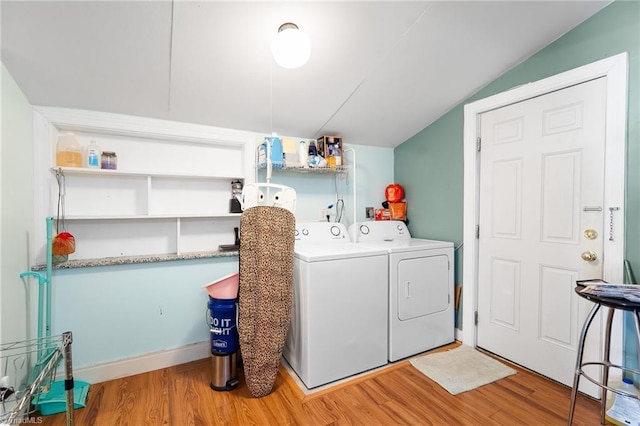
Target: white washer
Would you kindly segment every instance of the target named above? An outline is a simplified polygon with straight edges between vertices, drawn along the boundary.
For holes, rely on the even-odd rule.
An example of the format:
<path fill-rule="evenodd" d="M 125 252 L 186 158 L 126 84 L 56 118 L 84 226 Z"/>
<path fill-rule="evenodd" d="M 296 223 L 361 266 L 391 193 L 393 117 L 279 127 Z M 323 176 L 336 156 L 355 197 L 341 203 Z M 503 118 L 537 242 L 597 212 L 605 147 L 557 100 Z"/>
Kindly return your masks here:
<path fill-rule="evenodd" d="M 454 248 L 451 242 L 412 238 L 408 229 L 404 223 L 399 221 L 369 221 L 352 225 L 349 230 L 352 238 L 360 244 L 385 249 L 388 253 L 389 275 L 389 324 L 388 357 L 389 361 L 395 361 L 450 343 L 454 341 Z"/>
<path fill-rule="evenodd" d="M 388 328 L 386 314 L 388 304 L 386 251 L 381 248 L 374 248 L 351 243 L 344 225 L 324 222 L 297 224 L 294 257 L 294 311 L 291 326 L 284 350 L 284 357 L 306 386 L 312 388 L 387 364 L 387 342 Z"/>

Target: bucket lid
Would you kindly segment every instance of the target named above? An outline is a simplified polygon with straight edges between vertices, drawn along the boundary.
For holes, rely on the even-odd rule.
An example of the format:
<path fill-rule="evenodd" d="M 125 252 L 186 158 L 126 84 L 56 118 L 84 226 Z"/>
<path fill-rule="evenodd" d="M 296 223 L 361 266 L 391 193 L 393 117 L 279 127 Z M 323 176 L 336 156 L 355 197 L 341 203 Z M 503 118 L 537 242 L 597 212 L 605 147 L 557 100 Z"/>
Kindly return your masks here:
<path fill-rule="evenodd" d="M 202 287 L 208 292 L 210 297 L 218 299 L 234 299 L 238 296 L 239 280 L 239 273 L 232 273 Z"/>

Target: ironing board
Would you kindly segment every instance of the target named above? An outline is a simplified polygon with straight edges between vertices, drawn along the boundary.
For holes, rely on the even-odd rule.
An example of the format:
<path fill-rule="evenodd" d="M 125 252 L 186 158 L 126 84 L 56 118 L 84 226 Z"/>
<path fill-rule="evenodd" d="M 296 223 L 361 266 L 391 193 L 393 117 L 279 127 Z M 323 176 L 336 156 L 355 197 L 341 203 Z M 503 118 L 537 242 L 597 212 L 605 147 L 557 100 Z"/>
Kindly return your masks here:
<path fill-rule="evenodd" d="M 241 216 L 240 229 L 241 238 L 239 264 L 238 332 L 246 383 L 253 397 L 261 397 L 270 393 L 274 384 L 291 320 L 293 301 L 293 258 L 295 238 L 295 217 L 292 212 L 282 207 L 266 206 L 255 206 L 245 210 Z"/>

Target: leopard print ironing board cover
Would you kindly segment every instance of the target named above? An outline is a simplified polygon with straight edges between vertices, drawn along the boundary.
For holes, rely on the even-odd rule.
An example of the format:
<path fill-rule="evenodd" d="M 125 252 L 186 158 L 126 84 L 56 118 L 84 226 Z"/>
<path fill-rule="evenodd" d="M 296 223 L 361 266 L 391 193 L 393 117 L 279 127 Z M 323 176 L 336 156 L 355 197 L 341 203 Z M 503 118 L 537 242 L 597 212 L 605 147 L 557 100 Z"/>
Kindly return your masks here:
<path fill-rule="evenodd" d="M 240 240 L 239 309 L 238 328 L 240 347 L 246 383 L 253 397 L 261 397 L 270 393 L 274 384 L 291 320 L 293 305 L 293 256 L 295 240 L 295 216 L 288 210 L 282 208 L 269 206 L 257 206 L 245 210 L 241 216 L 240 231 Z"/>

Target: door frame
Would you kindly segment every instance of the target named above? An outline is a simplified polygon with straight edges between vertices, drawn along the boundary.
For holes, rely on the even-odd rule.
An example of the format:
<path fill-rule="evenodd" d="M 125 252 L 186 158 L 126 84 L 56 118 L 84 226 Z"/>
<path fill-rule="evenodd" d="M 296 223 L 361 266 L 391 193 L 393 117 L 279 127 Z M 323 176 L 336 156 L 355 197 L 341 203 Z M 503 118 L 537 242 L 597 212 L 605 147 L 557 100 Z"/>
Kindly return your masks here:
<path fill-rule="evenodd" d="M 478 257 L 479 241 L 476 237 L 476 229 L 479 219 L 479 185 L 480 157 L 476 149 L 480 126 L 480 115 L 485 112 L 601 77 L 606 77 L 605 185 L 604 190 L 604 216 L 608 221 L 610 207 L 619 207 L 615 214 L 614 242 L 604 235 L 603 272 L 603 279 L 610 282 L 623 282 L 623 270 L 625 226 L 625 184 L 626 152 L 628 61 L 627 52 L 595 62 L 467 104 L 464 108 L 464 188 L 463 249 L 462 328 L 462 342 L 473 347 L 477 347 L 477 326 L 475 322 L 478 298 Z"/>

